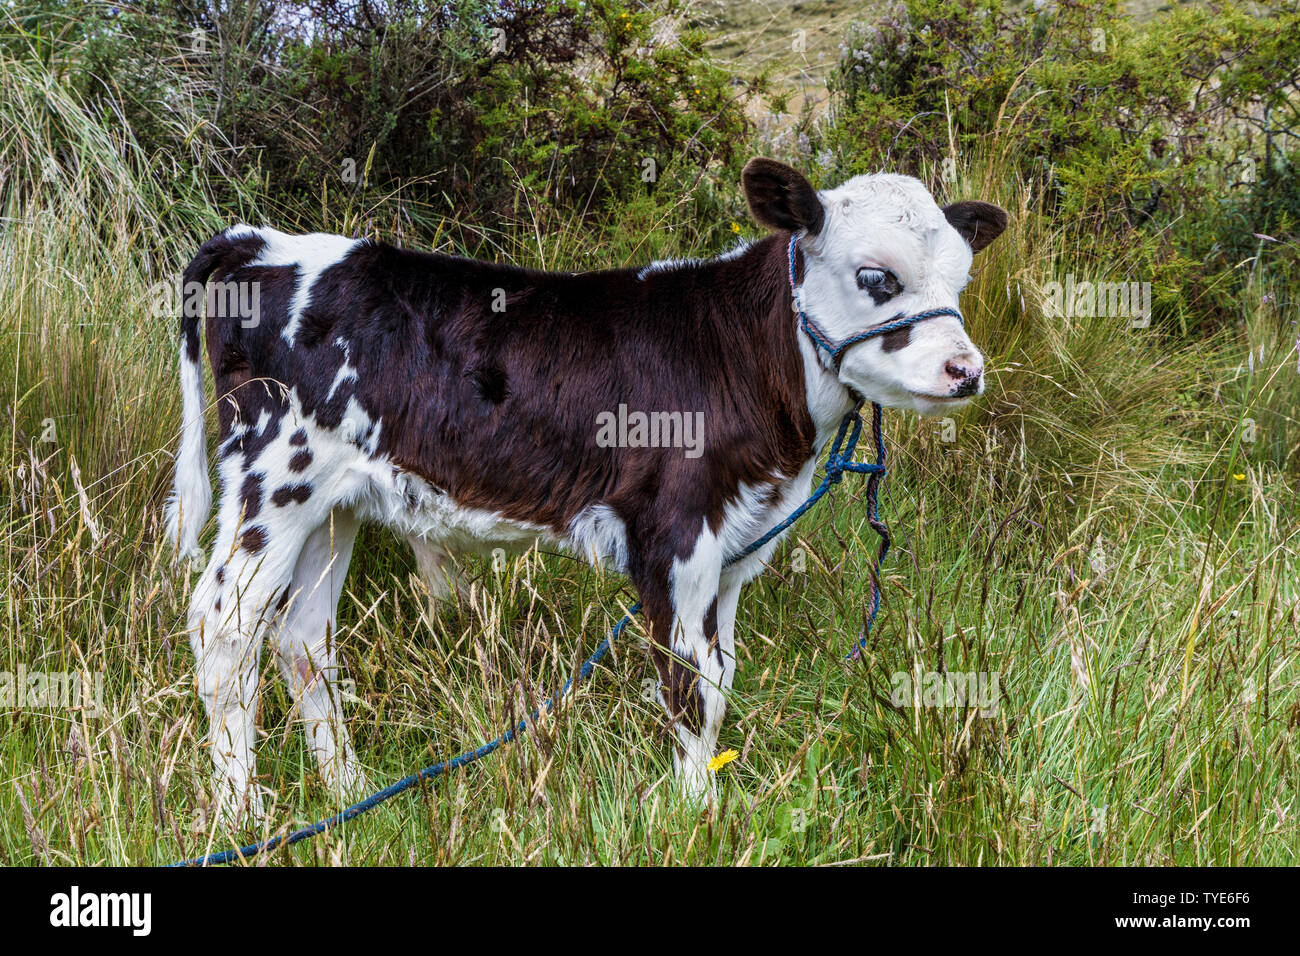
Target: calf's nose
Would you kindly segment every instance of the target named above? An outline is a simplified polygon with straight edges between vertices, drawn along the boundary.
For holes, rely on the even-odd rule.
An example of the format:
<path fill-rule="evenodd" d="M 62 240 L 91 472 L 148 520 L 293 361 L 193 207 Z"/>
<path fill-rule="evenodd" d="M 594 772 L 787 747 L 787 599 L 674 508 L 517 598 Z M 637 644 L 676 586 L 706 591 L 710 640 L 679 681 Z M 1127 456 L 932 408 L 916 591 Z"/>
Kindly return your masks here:
<path fill-rule="evenodd" d="M 952 393 L 952 397 L 965 397 L 977 393 L 980 387 L 983 368 L 982 359 L 977 355 L 967 353 L 956 357 L 946 362 L 944 370 L 955 386 Z"/>

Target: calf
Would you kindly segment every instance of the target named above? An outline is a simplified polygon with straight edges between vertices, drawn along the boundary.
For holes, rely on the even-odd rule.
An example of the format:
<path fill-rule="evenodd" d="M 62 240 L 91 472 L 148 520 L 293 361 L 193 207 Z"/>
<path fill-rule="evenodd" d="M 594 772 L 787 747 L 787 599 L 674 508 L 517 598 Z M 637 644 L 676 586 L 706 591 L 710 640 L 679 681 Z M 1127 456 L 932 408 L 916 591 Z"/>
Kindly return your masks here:
<path fill-rule="evenodd" d="M 760 158 L 745 168 L 742 181 L 753 217 L 774 234 L 714 259 L 590 273 L 545 273 L 322 234 L 295 236 L 240 224 L 206 242 L 184 274 L 186 287 L 208 288 L 207 345 L 218 394 L 220 499 L 214 552 L 194 590 L 189 622 L 223 808 L 238 812 L 252 794 L 259 644 L 267 638 L 294 693 L 326 782 L 346 792 L 363 784 L 330 680 L 338 668 L 332 634 L 338 598 L 360 521 L 380 522 L 408 537 L 435 593 L 446 593 L 456 554 L 548 541 L 629 576 L 643 602 L 662 701 L 676 739 L 674 766 L 688 794 L 712 795 L 712 759 L 734 670 L 734 626 L 740 587 L 762 570 L 777 542 L 728 567 L 725 562 L 789 513 L 808 493 L 821 450 L 846 413 L 863 398 L 928 414 L 950 410 L 982 391 L 983 360 L 955 315 L 943 316 L 832 352 L 826 348 L 902 314 L 955 307 L 973 257 L 1005 228 L 1006 213 L 984 202 L 963 202 L 940 209 L 918 180 L 896 175 L 861 176 L 819 194 L 798 171 Z M 187 309 L 182 325 L 183 430 L 167 524 L 180 553 L 193 556 L 210 504 L 197 310 Z M 255 289 L 258 319 L 219 314 L 217 288 Z M 685 449 L 644 434 L 645 421 L 703 426 Z M 824 342 L 800 331 L 796 299 Z"/>

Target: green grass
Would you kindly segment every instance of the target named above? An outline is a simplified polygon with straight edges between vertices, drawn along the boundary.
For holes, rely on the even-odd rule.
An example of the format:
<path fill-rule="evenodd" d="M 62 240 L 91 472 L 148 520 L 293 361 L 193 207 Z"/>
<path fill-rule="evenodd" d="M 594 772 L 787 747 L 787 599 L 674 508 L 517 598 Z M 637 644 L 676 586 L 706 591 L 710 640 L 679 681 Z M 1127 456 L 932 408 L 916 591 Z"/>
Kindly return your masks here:
<path fill-rule="evenodd" d="M 901 863 L 1285 864 L 1294 862 L 1297 699 L 1295 529 L 1278 523 L 1283 494 L 1256 469 L 1225 488 L 1219 514 L 1157 495 L 1136 514 L 1127 537 L 1090 544 L 1087 518 L 1062 543 L 1050 540 L 1051 514 L 1020 510 L 997 485 L 1015 466 L 962 445 L 942 473 L 927 478 L 911 458 L 901 463 L 888 496 L 888 514 L 903 543 L 888 567 L 886 614 L 862 662 L 840 660 L 860 627 L 870 544 L 859 490 L 845 487 L 800 539 L 803 572 L 788 549 L 742 599 L 738 678 L 721 744 L 742 754 L 722 772 L 722 806 L 709 816 L 675 804 L 658 708 L 643 693 L 651 674 L 635 635 L 561 713 L 545 719 L 524 743 L 375 811 L 346 830 L 276 858 L 299 862 L 401 863 L 827 863 L 869 859 Z M 10 669 L 104 669 L 106 717 L 11 711 L 0 755 L 8 785 L 0 800 L 4 862 L 155 863 L 228 843 L 203 831 L 207 764 L 181 624 L 186 582 L 170 580 L 148 525 L 100 510 L 106 541 L 90 553 L 75 507 L 66 502 L 49 534 L 45 515 L 10 519 L 5 619 L 18 627 L 7 643 Z M 528 555 L 501 574 L 478 568 L 472 606 L 443 608 L 430 622 L 406 557 L 378 530 L 368 532 L 343 600 L 343 647 L 359 699 L 349 707 L 353 733 L 372 780 L 380 783 L 490 738 L 571 671 L 632 598 L 612 580 L 555 556 Z M 262 708 L 261 771 L 279 796 L 272 817 L 286 826 L 329 814 L 336 806 L 318 783 L 282 687 L 270 672 Z M 890 704 L 891 674 L 942 670 L 997 673 L 1002 690 L 994 717 L 969 709 L 897 708 Z"/>
<path fill-rule="evenodd" d="M 670 745 L 646 688 L 653 675 L 635 627 L 569 705 L 542 720 L 520 744 L 388 803 L 340 831 L 272 856 L 272 863 L 743 864 L 1296 864 L 1299 851 L 1300 650 L 1295 343 L 1264 288 L 1238 327 L 1194 344 L 1115 320 L 1054 318 L 1042 311 L 1042 283 L 1077 269 L 1069 245 L 989 151 L 972 159 L 949 196 L 997 199 L 1015 214 L 1013 230 L 988 253 L 963 301 L 974 339 L 989 352 L 990 391 L 946 433 L 942 423 L 888 412 L 893 472 L 881 505 L 898 544 L 885 569 L 885 609 L 862 661 L 842 660 L 861 628 L 873 544 L 860 485 L 847 479 L 778 552 L 770 572 L 743 591 L 737 628 L 739 668 L 720 745 L 740 754 L 720 772 L 720 806 L 703 814 L 672 797 Z M 0 863 L 157 864 L 271 833 L 221 833 L 207 816 L 209 768 L 183 615 L 193 579 L 171 568 L 159 527 L 179 420 L 172 317 L 153 316 L 146 290 L 171 275 L 221 219 L 197 185 L 181 202 L 152 193 L 163 157 L 135 157 L 129 141 L 81 124 L 73 101 L 54 111 L 32 106 L 64 91 L 8 60 L 0 64 L 0 144 L 38 169 L 44 154 L 58 155 L 62 177 L 10 195 L 0 242 L 0 405 L 5 413 L 0 504 L 0 671 L 102 672 L 105 713 L 7 706 L 0 710 Z M 499 571 L 471 563 L 472 599 L 430 611 L 408 553 L 381 529 L 364 530 L 341 605 L 340 644 L 357 695 L 347 705 L 353 739 L 376 786 L 494 737 L 572 673 L 634 598 L 621 581 L 563 557 L 530 552 Z M 600 244 L 571 223 L 478 238 L 446 228 L 450 247 L 552 268 L 591 267 L 593 248 L 612 265 L 670 253 L 704 253 L 689 225 L 636 214 L 606 225 Z M 266 659 L 258 760 L 277 831 L 327 816 L 339 806 L 320 784 L 284 687 Z M 895 674 L 996 674 L 996 709 L 895 705 Z M 327 207 L 324 226 L 356 222 L 356 210 Z"/>

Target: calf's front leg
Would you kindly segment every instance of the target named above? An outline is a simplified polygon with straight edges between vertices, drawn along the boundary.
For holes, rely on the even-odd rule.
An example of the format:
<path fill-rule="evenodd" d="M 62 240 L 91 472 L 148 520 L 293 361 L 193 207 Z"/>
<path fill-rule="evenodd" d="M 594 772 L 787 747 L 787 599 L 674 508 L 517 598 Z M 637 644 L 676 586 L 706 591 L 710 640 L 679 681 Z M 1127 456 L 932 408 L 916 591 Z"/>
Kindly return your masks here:
<path fill-rule="evenodd" d="M 659 676 L 659 696 L 676 739 L 674 762 L 678 782 L 685 794 L 695 799 L 715 800 L 714 773 L 710 768 L 725 710 L 724 689 L 729 672 L 718 633 L 718 594 L 722 560 L 721 544 L 705 523 L 689 555 L 670 560 L 640 576 L 640 590 L 650 632 L 650 652 Z"/>

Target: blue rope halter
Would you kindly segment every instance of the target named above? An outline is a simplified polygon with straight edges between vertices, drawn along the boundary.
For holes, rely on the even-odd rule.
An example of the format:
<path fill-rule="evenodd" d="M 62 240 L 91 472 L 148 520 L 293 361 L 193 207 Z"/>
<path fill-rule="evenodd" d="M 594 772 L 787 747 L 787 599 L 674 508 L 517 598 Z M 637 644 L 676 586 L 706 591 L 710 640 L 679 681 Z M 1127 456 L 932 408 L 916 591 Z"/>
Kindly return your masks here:
<path fill-rule="evenodd" d="M 789 272 L 791 289 L 800 322 L 800 326 L 818 348 L 828 354 L 833 372 L 838 375 L 843 354 L 852 346 L 864 341 L 906 328 L 925 320 L 940 317 L 953 317 L 964 324 L 962 314 L 956 309 L 941 307 L 909 315 L 899 313 L 886 322 L 856 334 L 835 345 L 833 340 L 809 318 L 800 306 L 796 281 L 796 253 L 799 234 L 795 233 L 791 238 L 788 249 Z"/>
<path fill-rule="evenodd" d="M 480 760 L 528 732 L 529 719 L 535 723 L 542 713 L 551 713 L 559 701 L 568 695 L 576 682 L 588 679 L 643 605 L 637 601 L 563 688 L 513 727 L 479 747 L 427 767 L 384 788 L 332 816 L 295 831 L 241 847 L 172 863 L 173 867 L 222 865 L 306 840 L 357 817 L 393 797 L 422 783 Z M 866 646 L 880 606 L 879 569 L 892 544 L 887 526 L 878 518 L 878 487 L 886 475 L 886 450 L 882 427 L 882 406 L 872 402 L 872 431 L 877 454 L 875 463 L 859 463 L 852 460 L 863 427 L 858 404 L 845 415 L 834 438 L 825 464 L 823 480 L 809 498 L 780 523 L 724 563 L 725 569 L 748 557 L 776 538 L 813 507 L 848 472 L 867 474 L 868 521 L 881 540 L 871 574 L 869 610 L 858 641 L 847 659 L 856 659 Z M 836 347 L 799 308 L 800 325 L 818 347 L 829 353 L 837 374 L 842 353 L 853 344 L 941 315 L 962 316 L 953 309 L 936 309 L 910 316 L 900 316 L 848 339 Z M 791 293 L 798 307 L 795 265 L 797 235 L 791 238 L 789 252 Z"/>

